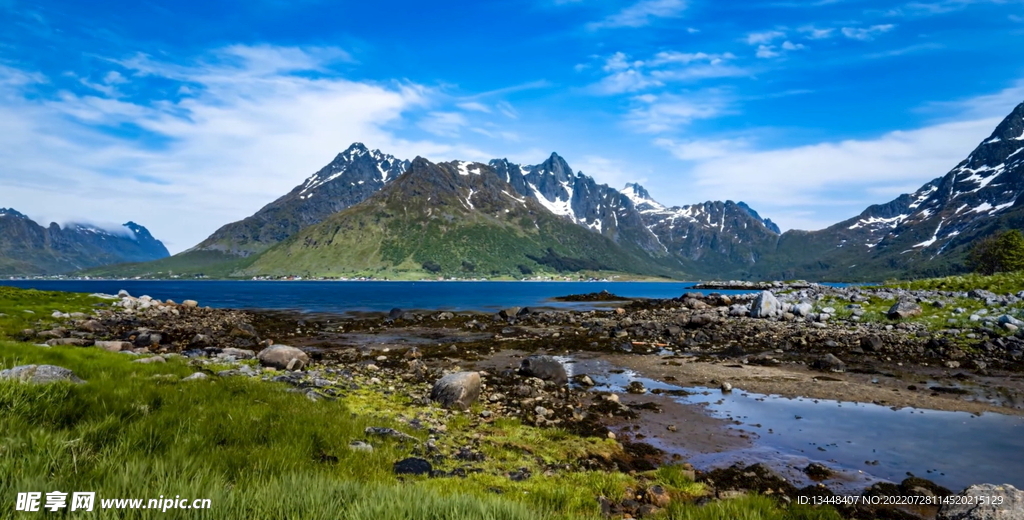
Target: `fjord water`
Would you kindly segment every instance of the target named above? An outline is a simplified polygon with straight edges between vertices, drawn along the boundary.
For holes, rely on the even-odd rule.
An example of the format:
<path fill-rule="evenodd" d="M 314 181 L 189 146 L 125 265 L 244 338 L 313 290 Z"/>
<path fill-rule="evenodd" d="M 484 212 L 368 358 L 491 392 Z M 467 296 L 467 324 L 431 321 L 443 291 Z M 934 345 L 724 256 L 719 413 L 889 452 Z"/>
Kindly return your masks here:
<path fill-rule="evenodd" d="M 455 282 L 433 281 L 420 282 L 308 281 L 273 282 L 268 281 L 156 280 L 0 280 L 0 284 L 24 288 L 75 292 L 115 294 L 122 288 L 134 296 L 148 295 L 161 300 L 195 299 L 202 305 L 217 308 L 284 310 L 321 313 L 386 312 L 393 308 L 408 310 L 492 311 L 513 306 L 579 307 L 594 307 L 588 303 L 554 302 L 551 298 L 573 294 L 607 291 L 621 296 L 655 298 L 675 298 L 687 291 L 694 283 L 672 282 Z M 740 291 L 717 291 L 723 293 Z"/>

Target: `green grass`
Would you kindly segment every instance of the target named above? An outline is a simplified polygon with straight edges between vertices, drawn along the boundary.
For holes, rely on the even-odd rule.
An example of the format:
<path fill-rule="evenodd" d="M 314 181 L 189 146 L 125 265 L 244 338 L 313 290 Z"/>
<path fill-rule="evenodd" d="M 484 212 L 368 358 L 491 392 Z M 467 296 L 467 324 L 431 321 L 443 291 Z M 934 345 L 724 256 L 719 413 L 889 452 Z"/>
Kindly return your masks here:
<path fill-rule="evenodd" d="M 55 311 L 88 313 L 98 305 L 109 306 L 111 300 L 105 300 L 84 294 L 52 291 L 25 290 L 6 286 L 0 286 L 0 313 L 7 316 L 0 316 L 0 335 L 11 337 L 28 328 L 37 328 L 40 324 L 51 325 L 58 321 L 50 316 Z"/>
<path fill-rule="evenodd" d="M 1016 293 L 1024 289 L 1024 271 L 1016 272 L 999 273 L 992 275 L 970 274 L 937 278 L 933 278 L 911 281 L 887 281 L 886 286 L 897 288 L 917 290 L 966 291 L 973 289 L 984 289 L 1000 294 Z"/>
<path fill-rule="evenodd" d="M 621 497 L 627 488 L 662 483 L 679 502 L 704 495 L 707 489 L 673 466 L 639 475 L 596 471 L 560 471 L 550 476 L 543 473 L 550 464 L 569 464 L 590 456 L 610 456 L 622 449 L 611 440 L 579 437 L 557 429 L 538 429 L 508 418 L 479 426 L 473 418 L 479 411 L 452 414 L 436 408 L 411 405 L 409 398 L 366 385 L 336 401 L 312 401 L 284 385 L 239 376 L 181 383 L 180 378 L 199 370 L 179 357 L 162 364 L 131 364 L 132 357 L 95 348 L 43 347 L 0 339 L 0 369 L 25 364 L 52 364 L 70 368 L 87 383 L 37 385 L 0 380 L 0 512 L 0 518 L 13 514 L 15 495 L 20 492 L 94 491 L 99 499 L 173 497 L 211 499 L 211 510 L 170 510 L 165 513 L 125 509 L 83 514 L 66 510 L 54 516 L 91 518 L 306 519 L 495 519 L 599 518 L 598 496 Z M 484 472 L 463 478 L 398 478 L 391 472 L 393 462 L 413 454 L 412 445 L 366 438 L 366 426 L 394 427 L 423 440 L 428 434 L 405 427 L 405 419 L 419 416 L 445 421 L 449 432 L 437 441 L 446 453 L 471 443 L 488 458 L 478 465 Z M 14 314 L 10 310 L 87 311 L 97 300 L 89 296 L 0 288 L 0 331 L 18 330 L 39 320 Z M 701 507 L 677 505 L 664 513 L 666 518 L 751 518 L 833 518 L 816 509 L 813 517 L 769 499 L 755 497 Z M 368 440 L 376 447 L 372 453 L 354 452 L 347 447 L 352 440 Z M 524 466 L 534 476 L 515 483 L 506 474 Z M 448 471 L 464 463 L 450 458 L 435 465 Z M 34 518 L 41 513 L 25 513 L 15 517 Z"/>

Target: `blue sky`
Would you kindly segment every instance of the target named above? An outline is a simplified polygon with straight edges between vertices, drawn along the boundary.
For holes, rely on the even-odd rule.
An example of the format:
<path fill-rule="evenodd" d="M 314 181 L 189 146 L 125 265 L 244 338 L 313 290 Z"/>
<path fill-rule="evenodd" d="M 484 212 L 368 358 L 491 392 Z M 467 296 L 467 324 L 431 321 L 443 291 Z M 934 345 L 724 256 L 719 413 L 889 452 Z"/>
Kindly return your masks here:
<path fill-rule="evenodd" d="M 662 203 L 681 205 L 715 199 L 743 200 L 785 228 L 817 229 L 857 214 L 867 205 L 890 200 L 953 168 L 1024 96 L 1024 2 L 1017 0 L 947 0 L 891 2 L 848 0 L 736 2 L 697 0 L 504 0 L 489 2 L 332 2 L 313 0 L 254 0 L 247 2 L 35 2 L 0 0 L 0 203 L 44 221 L 141 222 L 175 252 L 190 247 L 224 223 L 247 216 L 302 181 L 354 140 L 407 159 L 419 154 L 433 160 L 509 158 L 534 165 L 556 150 L 576 169 L 616 187 L 638 180 Z"/>

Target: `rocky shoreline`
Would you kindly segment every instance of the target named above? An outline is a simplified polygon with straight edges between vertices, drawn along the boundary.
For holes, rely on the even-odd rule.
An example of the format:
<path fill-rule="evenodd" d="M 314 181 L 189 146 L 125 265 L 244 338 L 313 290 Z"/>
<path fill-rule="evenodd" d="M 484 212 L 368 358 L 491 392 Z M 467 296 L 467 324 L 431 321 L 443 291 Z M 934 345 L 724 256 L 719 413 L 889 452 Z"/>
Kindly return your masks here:
<path fill-rule="evenodd" d="M 442 418 L 477 403 L 471 419 L 482 426 L 502 417 L 516 417 L 533 426 L 560 428 L 582 436 L 616 439 L 622 449 L 611 456 L 582 459 L 572 467 L 550 467 L 549 472 L 589 470 L 644 471 L 677 460 L 633 435 L 614 432 L 616 425 L 656 413 L 658 405 L 606 392 L 594 392 L 592 375 L 578 373 L 570 380 L 558 356 L 588 354 L 659 379 L 765 393 L 867 402 L 893 406 L 1024 415 L 1024 333 L 1017 324 L 1023 295 L 997 295 L 983 291 L 961 293 L 775 283 L 762 292 L 734 295 L 689 293 L 669 300 L 635 300 L 607 310 L 535 310 L 514 307 L 493 314 L 393 311 L 386 315 L 349 317 L 209 309 L 193 301 L 163 302 L 122 293 L 90 315 L 54 313 L 63 325 L 45 330 L 25 330 L 19 339 L 51 345 L 93 346 L 137 357 L 136 362 L 164 362 L 168 356 L 184 356 L 197 368 L 197 377 L 254 377 L 286 383 L 315 401 L 364 390 L 406 397 L 417 412 L 409 426 L 429 430 L 431 440 L 417 448 L 417 461 L 402 465 L 440 477 L 473 471 L 473 439 L 446 439 Z M 766 466 L 754 465 L 711 470 L 684 467 L 696 479 L 707 484 L 716 498 L 750 490 L 789 498 L 832 494 L 826 482 L 798 488 Z M 644 490 L 627 499 L 603 497 L 603 509 L 610 515 L 644 516 L 663 506 L 656 490 Z M 922 479 L 909 479 L 898 486 L 877 483 L 863 492 L 867 495 L 946 495 L 952 493 Z M 840 511 L 849 518 L 916 518 L 936 515 L 936 509 L 915 512 L 873 507 L 848 507 Z M 613 295 L 582 296 L 574 301 L 609 301 Z M 436 400 L 453 409 L 436 416 Z M 939 511 L 940 518 L 977 518 L 973 516 L 951 516 Z"/>

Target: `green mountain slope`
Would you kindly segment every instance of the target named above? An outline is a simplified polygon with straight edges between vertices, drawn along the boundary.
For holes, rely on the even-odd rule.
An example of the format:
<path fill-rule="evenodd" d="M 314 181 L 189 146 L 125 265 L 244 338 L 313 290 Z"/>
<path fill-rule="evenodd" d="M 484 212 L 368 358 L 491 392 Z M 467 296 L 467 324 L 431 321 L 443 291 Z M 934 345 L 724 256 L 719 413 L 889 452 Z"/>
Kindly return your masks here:
<path fill-rule="evenodd" d="M 624 250 L 609 239 L 550 213 L 532 199 L 521 197 L 486 164 L 457 162 L 435 164 L 417 157 L 407 172 L 363 203 L 330 216 L 321 223 L 305 229 L 262 254 L 237 274 L 248 276 L 262 275 L 339 276 L 363 275 L 390 276 L 452 275 L 466 277 L 520 276 L 533 273 L 551 273 L 613 271 L 650 276 L 675 276 L 680 272 Z"/>

